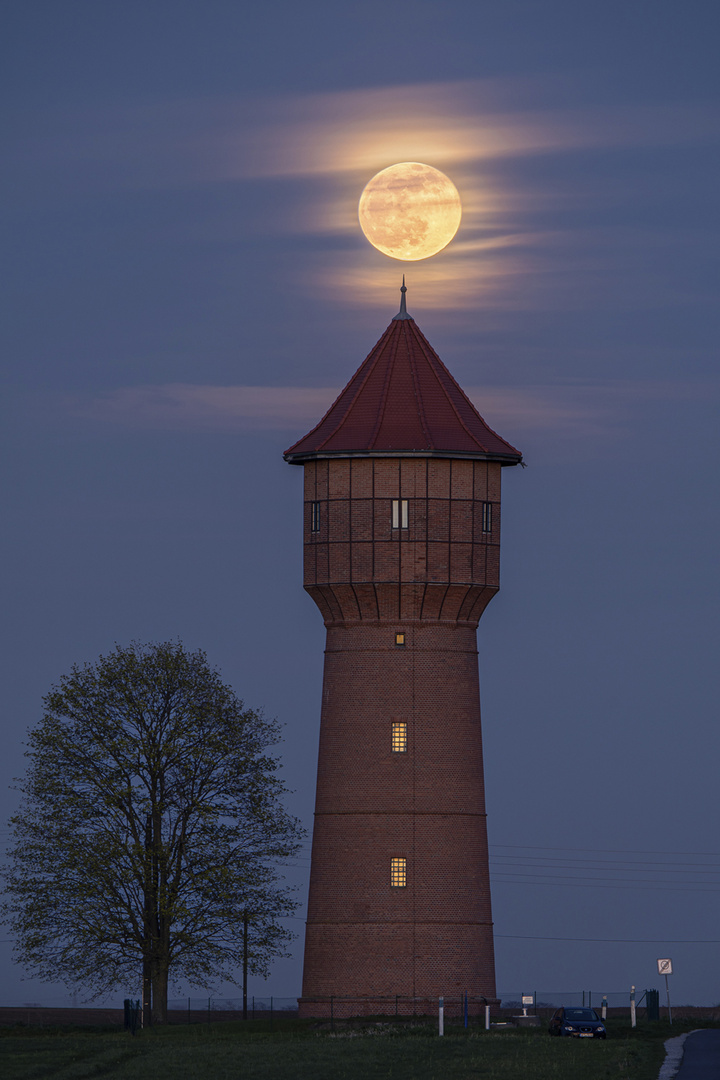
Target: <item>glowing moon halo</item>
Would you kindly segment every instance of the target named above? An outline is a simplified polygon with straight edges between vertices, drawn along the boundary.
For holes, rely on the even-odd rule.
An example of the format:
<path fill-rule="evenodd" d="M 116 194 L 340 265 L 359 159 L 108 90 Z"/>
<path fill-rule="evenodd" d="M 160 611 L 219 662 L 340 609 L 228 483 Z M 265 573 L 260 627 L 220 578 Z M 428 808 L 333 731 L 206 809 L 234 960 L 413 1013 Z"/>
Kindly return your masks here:
<path fill-rule="evenodd" d="M 390 257 L 403 261 L 416 261 L 428 258 L 446 247 L 458 230 L 462 214 L 461 201 L 456 187 L 446 175 L 433 167 L 417 162 L 403 162 L 384 169 L 375 175 L 364 188 L 359 202 L 358 213 L 360 225 L 368 241 L 376 248 Z"/>

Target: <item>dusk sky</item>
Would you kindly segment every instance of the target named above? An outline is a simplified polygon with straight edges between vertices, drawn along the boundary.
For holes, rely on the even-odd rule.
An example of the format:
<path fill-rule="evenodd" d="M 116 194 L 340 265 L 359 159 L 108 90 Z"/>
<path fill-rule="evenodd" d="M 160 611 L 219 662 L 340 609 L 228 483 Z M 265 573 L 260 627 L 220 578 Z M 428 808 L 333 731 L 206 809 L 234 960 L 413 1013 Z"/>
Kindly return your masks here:
<path fill-rule="evenodd" d="M 498 989 L 504 995 L 661 988 L 655 959 L 672 957 L 674 1003 L 718 1004 L 720 945 L 718 569 L 720 138 L 720 7 L 708 0 L 418 0 L 407 4 L 208 0 L 5 0 L 0 37 L 4 170 L 2 491 L 3 667 L 0 839 L 7 839 L 27 730 L 40 720 L 42 697 L 64 673 L 130 641 L 179 640 L 203 650 L 241 698 L 285 724 L 281 750 L 291 809 L 312 827 L 324 638 L 321 616 L 302 588 L 302 470 L 283 463 L 282 452 L 315 424 L 397 313 L 403 272 L 409 312 L 491 427 L 523 452 L 527 467 L 504 470 L 501 590 L 482 618 L 478 635 Z M 447 249 L 424 262 L 401 263 L 371 248 L 358 226 L 357 203 L 365 184 L 377 171 L 401 161 L 422 161 L 450 175 L 463 201 L 463 224 Z M 310 840 L 290 874 L 302 900 L 294 958 L 277 963 L 268 982 L 251 980 L 250 993 L 299 994 Z M 66 990 L 23 978 L 0 927 L 0 1004 L 65 1002 Z"/>

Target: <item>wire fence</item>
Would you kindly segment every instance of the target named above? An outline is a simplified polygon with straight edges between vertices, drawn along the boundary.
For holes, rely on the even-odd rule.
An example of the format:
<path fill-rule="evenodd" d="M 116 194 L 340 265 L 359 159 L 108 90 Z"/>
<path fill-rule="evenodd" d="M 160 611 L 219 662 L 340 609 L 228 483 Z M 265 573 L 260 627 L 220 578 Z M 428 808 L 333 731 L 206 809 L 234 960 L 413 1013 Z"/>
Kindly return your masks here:
<path fill-rule="evenodd" d="M 530 990 L 498 993 L 502 1009 L 523 1008 L 523 996 L 533 998 L 533 1008 L 544 1009 L 554 1009 L 564 1006 L 575 1006 L 601 1008 L 604 1000 L 608 1008 L 625 1008 L 629 1010 L 630 1004 L 630 989 L 615 992 L 590 990 L 558 991 L 538 991 Z M 642 991 L 636 991 L 637 999 L 641 997 Z"/>
<path fill-rule="evenodd" d="M 286 1017 L 298 1014 L 298 997 L 248 996 L 245 1002 L 242 997 L 230 998 L 219 998 L 215 997 L 174 999 L 168 1001 L 168 1020 L 173 1023 L 192 1023 L 242 1019 L 259 1020 L 271 1020 L 275 1017 Z"/>
<path fill-rule="evenodd" d="M 631 995 L 629 989 L 622 991 L 583 990 L 561 991 L 503 991 L 493 1000 L 465 993 L 440 994 L 430 997 L 413 997 L 399 994 L 367 997 L 340 994 L 309 999 L 249 994 L 245 1002 L 242 997 L 184 997 L 168 1001 L 168 1021 L 173 1024 L 205 1024 L 226 1021 L 256 1021 L 265 1023 L 271 1030 L 275 1022 L 300 1017 L 331 1023 L 374 1017 L 401 1022 L 437 1017 L 440 997 L 442 997 L 446 1022 L 482 1026 L 486 1023 L 511 1023 L 524 1013 L 542 1023 L 559 1007 L 591 1006 L 601 1015 L 604 1005 L 608 1016 L 629 1018 Z M 54 1001 L 0 1005 L 0 1023 L 46 1026 L 53 1024 L 123 1024 L 123 1009 L 120 1002 L 99 1005 Z M 673 1016 L 702 1017 L 720 1019 L 720 1007 L 672 1005 Z M 638 1020 L 650 1019 L 646 989 L 636 988 L 635 999 Z M 656 1015 L 666 1016 L 666 1006 L 658 1005 L 655 991 Z"/>
<path fill-rule="evenodd" d="M 611 1015 L 630 1014 L 630 991 L 607 992 L 588 990 L 560 991 L 502 992 L 493 1000 L 467 993 L 438 994 L 432 997 L 413 997 L 406 995 L 359 996 L 339 994 L 309 999 L 248 996 L 245 1009 L 242 998 L 196 998 L 176 999 L 168 1003 L 169 1019 L 175 1023 L 192 1023 L 244 1019 L 271 1020 L 275 1017 L 303 1016 L 334 1020 L 353 1017 L 384 1016 L 401 1018 L 431 1016 L 437 1013 L 439 997 L 443 998 L 445 1014 L 448 1020 L 486 1020 L 486 1006 L 493 1019 L 500 1020 L 525 1013 L 543 1016 L 561 1006 L 587 1006 L 600 1010 L 604 1006 Z M 639 990 L 636 995 L 637 1008 L 642 1008 L 643 993 Z"/>

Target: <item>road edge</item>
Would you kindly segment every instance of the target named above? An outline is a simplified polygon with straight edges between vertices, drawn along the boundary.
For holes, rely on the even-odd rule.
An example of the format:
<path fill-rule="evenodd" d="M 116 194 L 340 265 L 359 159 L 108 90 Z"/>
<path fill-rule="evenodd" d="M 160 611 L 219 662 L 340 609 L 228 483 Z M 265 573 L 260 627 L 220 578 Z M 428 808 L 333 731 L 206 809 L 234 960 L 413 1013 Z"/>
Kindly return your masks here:
<path fill-rule="evenodd" d="M 682 1035 L 668 1039 L 664 1043 L 666 1054 L 665 1060 L 658 1075 L 658 1080 L 671 1080 L 676 1076 L 682 1062 L 685 1041 L 692 1032 L 687 1032 Z"/>

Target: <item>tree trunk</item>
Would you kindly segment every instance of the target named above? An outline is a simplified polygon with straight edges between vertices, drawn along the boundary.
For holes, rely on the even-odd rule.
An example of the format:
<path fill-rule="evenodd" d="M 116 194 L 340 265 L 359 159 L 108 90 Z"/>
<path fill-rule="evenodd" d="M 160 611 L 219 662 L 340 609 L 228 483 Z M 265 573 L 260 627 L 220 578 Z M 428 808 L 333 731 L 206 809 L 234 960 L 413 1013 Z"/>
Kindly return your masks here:
<path fill-rule="evenodd" d="M 157 919 L 153 953 L 152 972 L 152 1024 L 167 1024 L 168 987 L 170 962 L 170 929 L 167 919 L 160 914 Z"/>
<path fill-rule="evenodd" d="M 152 993 L 152 1024 L 167 1024 L 168 988 L 168 966 L 167 959 L 157 961 L 153 966 Z"/>
<path fill-rule="evenodd" d="M 145 1026 L 149 1026 L 153 1023 L 152 1012 L 152 1002 L 153 956 L 154 952 L 153 943 L 153 916 L 152 861 L 151 857 L 152 849 L 152 821 L 148 813 L 145 824 L 145 854 L 144 877 L 143 946 L 143 1021 Z"/>
<path fill-rule="evenodd" d="M 143 961 L 142 994 L 143 1025 L 148 1026 L 152 1025 L 151 1004 L 152 996 L 151 991 L 152 987 L 151 966 L 150 961 L 146 954 Z"/>

